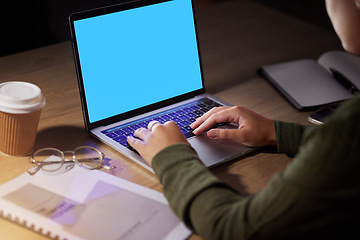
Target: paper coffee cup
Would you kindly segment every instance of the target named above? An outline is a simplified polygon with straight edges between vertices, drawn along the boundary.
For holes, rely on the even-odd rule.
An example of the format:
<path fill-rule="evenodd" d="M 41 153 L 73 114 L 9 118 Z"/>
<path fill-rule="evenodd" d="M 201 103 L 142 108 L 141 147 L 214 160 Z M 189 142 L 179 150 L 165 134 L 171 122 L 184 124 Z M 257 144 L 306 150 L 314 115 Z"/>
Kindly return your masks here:
<path fill-rule="evenodd" d="M 40 89 L 40 88 L 33 84 L 25 82 L 15 81 L 0 83 L 0 152 L 7 155 L 18 156 L 24 156 L 30 154 L 33 150 L 36 138 L 37 130 L 39 122 L 41 110 L 45 104 L 45 98 Z"/>

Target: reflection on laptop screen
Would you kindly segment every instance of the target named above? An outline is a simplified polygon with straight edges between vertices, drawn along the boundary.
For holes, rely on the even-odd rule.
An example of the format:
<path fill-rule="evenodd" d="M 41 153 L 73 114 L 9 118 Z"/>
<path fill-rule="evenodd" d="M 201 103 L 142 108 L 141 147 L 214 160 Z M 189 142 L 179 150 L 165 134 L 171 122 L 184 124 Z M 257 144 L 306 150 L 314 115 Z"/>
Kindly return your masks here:
<path fill-rule="evenodd" d="M 74 24 L 87 103 L 89 118 L 91 123 L 180 95 L 203 88 L 202 83 L 191 0 L 174 0 L 170 1 L 133 9 L 75 21 Z"/>

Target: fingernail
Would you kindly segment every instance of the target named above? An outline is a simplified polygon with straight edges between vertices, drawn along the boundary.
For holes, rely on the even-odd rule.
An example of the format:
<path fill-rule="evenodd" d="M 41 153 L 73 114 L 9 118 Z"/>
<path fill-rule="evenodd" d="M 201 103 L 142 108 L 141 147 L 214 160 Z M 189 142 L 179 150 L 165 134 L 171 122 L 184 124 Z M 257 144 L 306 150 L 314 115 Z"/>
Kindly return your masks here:
<path fill-rule="evenodd" d="M 218 131 L 216 130 L 212 130 L 207 133 L 207 134 L 209 138 L 217 138 L 218 136 Z"/>

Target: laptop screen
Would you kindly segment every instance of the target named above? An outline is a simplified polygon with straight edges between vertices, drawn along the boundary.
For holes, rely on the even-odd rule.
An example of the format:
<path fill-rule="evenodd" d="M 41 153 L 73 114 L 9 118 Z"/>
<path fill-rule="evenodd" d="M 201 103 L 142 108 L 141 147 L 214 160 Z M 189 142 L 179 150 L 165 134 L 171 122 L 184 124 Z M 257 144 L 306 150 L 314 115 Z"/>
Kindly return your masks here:
<path fill-rule="evenodd" d="M 78 65 L 81 69 L 81 75 L 86 101 L 89 122 L 92 123 L 156 103 L 202 89 L 203 85 L 201 73 L 191 0 L 172 0 L 163 2 L 116 12 L 74 20 L 73 25 L 78 51 Z"/>

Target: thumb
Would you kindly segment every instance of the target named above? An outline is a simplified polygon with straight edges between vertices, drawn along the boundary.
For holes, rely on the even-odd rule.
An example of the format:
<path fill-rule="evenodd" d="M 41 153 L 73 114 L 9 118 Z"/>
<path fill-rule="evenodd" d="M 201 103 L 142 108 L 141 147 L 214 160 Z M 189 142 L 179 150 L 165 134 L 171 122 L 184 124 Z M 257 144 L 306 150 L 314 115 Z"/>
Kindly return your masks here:
<path fill-rule="evenodd" d="M 239 142 L 242 142 L 243 138 L 242 137 L 240 133 L 239 135 L 239 129 L 212 129 L 208 131 L 207 136 L 212 139 L 227 140 L 231 140 Z"/>

